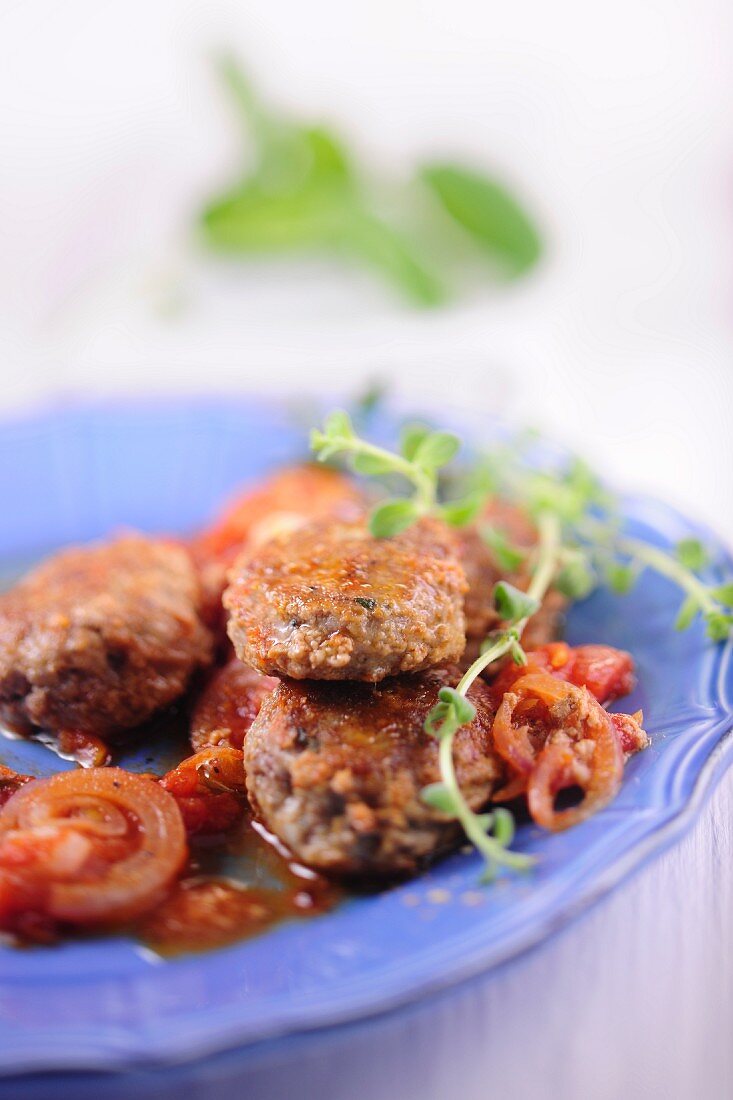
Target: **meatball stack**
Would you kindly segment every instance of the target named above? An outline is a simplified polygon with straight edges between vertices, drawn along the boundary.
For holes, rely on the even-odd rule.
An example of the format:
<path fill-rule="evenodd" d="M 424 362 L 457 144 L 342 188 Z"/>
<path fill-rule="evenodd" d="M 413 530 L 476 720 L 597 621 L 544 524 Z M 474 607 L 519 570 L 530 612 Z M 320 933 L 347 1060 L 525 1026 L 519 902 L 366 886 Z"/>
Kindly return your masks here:
<path fill-rule="evenodd" d="M 443 685 L 455 684 L 460 674 L 457 664 L 466 646 L 464 602 L 468 587 L 456 534 L 440 521 L 426 518 L 392 539 L 374 539 L 364 516 L 350 521 L 322 520 L 273 537 L 255 552 L 245 551 L 232 568 L 224 596 L 229 636 L 241 661 L 281 682 L 264 700 L 243 744 L 248 793 L 266 826 L 303 862 L 328 874 L 367 876 L 412 872 L 427 858 L 456 843 L 460 835 L 454 820 L 421 801 L 421 788 L 440 779 L 437 741 L 423 730 L 425 719 Z M 503 779 L 503 766 L 492 749 L 491 730 L 495 711 L 487 685 L 476 683 L 470 694 L 477 717 L 456 735 L 454 753 L 458 782 L 474 810 L 486 804 Z"/>

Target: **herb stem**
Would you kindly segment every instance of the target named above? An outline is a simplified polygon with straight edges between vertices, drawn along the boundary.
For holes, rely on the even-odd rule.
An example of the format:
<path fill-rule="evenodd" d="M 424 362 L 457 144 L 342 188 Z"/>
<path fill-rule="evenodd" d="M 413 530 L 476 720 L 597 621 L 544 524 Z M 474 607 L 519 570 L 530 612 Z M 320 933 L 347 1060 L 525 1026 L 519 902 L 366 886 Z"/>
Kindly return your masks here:
<path fill-rule="evenodd" d="M 689 596 L 693 599 L 704 613 L 715 613 L 718 609 L 718 605 L 705 584 L 691 571 L 662 549 L 630 536 L 612 535 L 611 539 L 616 550 L 634 560 L 651 568 L 656 572 L 672 581 Z M 609 533 L 607 527 L 601 522 L 587 516 L 578 527 L 578 532 L 590 541 L 609 541 Z"/>
<path fill-rule="evenodd" d="M 400 455 L 394 453 L 356 437 L 352 439 L 348 438 L 339 441 L 339 449 L 345 453 L 368 455 L 375 458 L 385 460 L 391 467 L 393 472 L 401 475 L 414 485 L 417 492 L 415 499 L 421 513 L 427 513 L 436 504 L 436 481 L 427 472 Z"/>
<path fill-rule="evenodd" d="M 486 859 L 488 876 L 492 875 L 497 864 L 522 870 L 530 867 L 534 861 L 531 857 L 511 851 L 487 830 L 491 820 L 474 813 L 465 800 L 456 777 L 453 755 L 453 746 L 456 732 L 461 725 L 450 723 L 440 738 L 439 765 L 442 782 L 450 795 L 454 814 L 468 839 Z M 526 595 L 534 600 L 541 601 L 551 584 L 557 569 L 561 547 L 561 527 L 558 517 L 550 512 L 541 512 L 537 519 L 539 538 L 537 564 Z M 530 617 L 529 615 L 506 628 L 486 651 L 477 658 L 459 681 L 455 691 L 465 698 L 472 684 L 489 664 L 508 653 L 518 643 Z"/>
<path fill-rule="evenodd" d="M 528 596 L 535 600 L 542 601 L 551 584 L 557 568 L 561 547 L 561 527 L 558 517 L 550 512 L 541 512 L 537 518 L 539 541 L 537 565 L 527 592 Z M 472 684 L 483 671 L 487 667 L 510 650 L 514 642 L 519 640 L 529 620 L 529 615 L 503 632 L 497 639 L 495 643 L 476 659 L 463 676 L 455 690 L 464 697 Z"/>
<path fill-rule="evenodd" d="M 480 851 L 487 861 L 489 872 L 493 872 L 494 866 L 501 864 L 521 870 L 529 868 L 534 862 L 532 857 L 511 851 L 488 833 L 486 828 L 487 822 L 473 812 L 468 805 L 461 791 L 456 776 L 453 758 L 453 734 L 441 738 L 439 750 L 439 764 L 442 781 L 451 795 L 455 817 L 459 822 L 468 840 Z"/>

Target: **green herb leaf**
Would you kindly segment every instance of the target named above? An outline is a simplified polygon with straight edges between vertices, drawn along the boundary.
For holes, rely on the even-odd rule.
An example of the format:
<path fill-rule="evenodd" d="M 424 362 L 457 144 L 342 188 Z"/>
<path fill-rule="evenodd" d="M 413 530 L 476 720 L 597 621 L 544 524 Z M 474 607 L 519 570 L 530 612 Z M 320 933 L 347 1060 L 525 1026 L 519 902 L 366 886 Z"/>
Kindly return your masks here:
<path fill-rule="evenodd" d="M 475 493 L 458 500 L 445 503 L 440 506 L 440 516 L 448 523 L 456 527 L 463 527 L 475 520 L 481 512 L 485 504 L 485 496 L 481 493 Z"/>
<path fill-rule="evenodd" d="M 505 188 L 496 181 L 480 173 L 449 164 L 432 164 L 422 170 L 421 177 L 449 215 L 471 235 L 477 244 L 494 256 L 501 259 L 511 274 L 517 275 L 526 271 L 536 263 L 541 253 L 541 245 L 539 233 L 527 214 Z"/>
<path fill-rule="evenodd" d="M 572 600 L 581 600 L 588 596 L 595 586 L 596 581 L 595 574 L 584 556 L 580 555 L 574 557 L 564 565 L 555 579 L 555 586 L 563 595 Z"/>
<path fill-rule="evenodd" d="M 441 812 L 454 816 L 456 809 L 455 800 L 451 792 L 443 782 L 437 782 L 421 788 L 420 795 L 422 801 L 433 808 Z"/>
<path fill-rule="evenodd" d="M 309 155 L 308 174 L 310 179 L 332 184 L 339 183 L 343 186 L 350 185 L 352 181 L 352 169 L 348 154 L 343 144 L 335 134 L 323 126 L 301 128 L 300 133 L 303 144 Z"/>
<path fill-rule="evenodd" d="M 460 449 L 460 440 L 454 434 L 446 432 L 432 432 L 423 439 L 416 448 L 413 458 L 414 463 L 429 471 L 434 471 L 448 464 Z"/>
<path fill-rule="evenodd" d="M 728 583 L 712 589 L 712 596 L 721 603 L 724 607 L 733 607 L 733 583 Z"/>
<path fill-rule="evenodd" d="M 374 509 L 370 517 L 369 526 L 372 535 L 377 538 L 385 538 L 394 536 L 405 530 L 418 518 L 420 513 L 417 504 L 412 500 L 389 500 L 381 504 Z"/>
<path fill-rule="evenodd" d="M 410 299 L 417 305 L 428 307 L 436 306 L 444 303 L 448 297 L 446 289 L 438 273 L 433 271 L 410 238 L 400 230 L 362 208 L 352 207 L 340 225 L 340 244 L 351 250 L 396 285 Z"/>
<path fill-rule="evenodd" d="M 413 461 L 416 453 L 420 445 L 427 437 L 430 434 L 431 430 L 427 425 L 415 422 L 405 425 L 402 430 L 400 436 L 400 453 L 409 461 Z"/>
<path fill-rule="evenodd" d="M 474 705 L 454 688 L 445 686 L 438 691 L 438 697 L 440 701 L 449 705 L 452 707 L 459 725 L 465 725 L 471 723 L 474 719 L 476 715 L 476 709 Z"/>
<path fill-rule="evenodd" d="M 607 563 L 605 571 L 605 578 L 612 591 L 620 595 L 625 595 L 630 592 L 637 578 L 637 572 L 632 565 L 624 563 L 616 562 L 611 562 Z"/>
<path fill-rule="evenodd" d="M 448 718 L 454 714 L 452 703 L 448 702 L 437 702 L 431 709 L 425 719 L 424 724 L 425 731 L 433 736 L 440 737 L 443 731 L 443 728 Z"/>
<path fill-rule="evenodd" d="M 480 527 L 481 538 L 490 549 L 500 569 L 506 572 L 516 572 L 522 565 L 526 559 L 526 551 L 511 543 L 499 529 L 489 524 L 485 524 Z"/>
<path fill-rule="evenodd" d="M 256 253 L 309 248 L 333 244 L 341 237 L 347 212 L 320 188 L 309 188 L 287 193 L 273 193 L 265 189 L 257 182 L 248 182 L 209 205 L 201 216 L 201 229 L 209 246 L 223 252 Z"/>
<path fill-rule="evenodd" d="M 695 618 L 700 609 L 698 601 L 694 597 L 690 596 L 683 601 L 675 621 L 675 630 L 682 631 L 689 627 Z"/>
<path fill-rule="evenodd" d="M 707 635 L 714 643 L 725 641 L 730 637 L 733 627 L 733 614 L 729 614 L 721 611 L 712 611 L 705 614 L 706 630 Z"/>
<path fill-rule="evenodd" d="M 686 568 L 696 573 L 701 571 L 706 565 L 708 561 L 708 555 L 702 543 L 698 539 L 692 538 L 686 538 L 677 543 L 675 550 L 678 561 Z"/>
<path fill-rule="evenodd" d="M 539 601 L 534 599 L 507 582 L 499 581 L 494 588 L 494 601 L 495 607 L 502 620 L 508 623 L 513 624 L 533 615 L 539 608 Z"/>
<path fill-rule="evenodd" d="M 376 600 L 372 598 L 362 597 L 354 597 L 354 601 L 365 609 L 369 611 L 373 611 L 376 607 Z"/>
<path fill-rule="evenodd" d="M 349 414 L 343 410 L 335 410 L 327 416 L 324 426 L 324 431 L 327 437 L 331 438 L 336 437 L 350 439 L 355 437 L 354 429 Z"/>

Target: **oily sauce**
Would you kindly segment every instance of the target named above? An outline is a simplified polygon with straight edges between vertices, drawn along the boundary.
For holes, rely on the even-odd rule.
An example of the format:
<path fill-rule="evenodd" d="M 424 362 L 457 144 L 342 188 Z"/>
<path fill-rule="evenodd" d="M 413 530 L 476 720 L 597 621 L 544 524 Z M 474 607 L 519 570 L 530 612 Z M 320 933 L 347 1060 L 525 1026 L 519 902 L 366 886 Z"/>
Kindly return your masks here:
<path fill-rule="evenodd" d="M 285 920 L 300 919 L 326 912 L 337 904 L 344 891 L 325 878 L 293 862 L 285 848 L 247 811 L 234 828 L 224 835 L 189 838 L 190 857 L 185 871 L 164 901 L 133 924 L 106 930 L 117 934 L 130 935 L 161 957 L 172 957 L 226 946 L 260 933 Z M 131 771 L 162 774 L 191 754 L 189 735 L 189 707 L 178 704 L 131 733 L 125 745 L 118 745 L 106 757 Z M 80 736 L 76 742 L 42 732 L 3 728 L 1 732 L 10 740 L 32 739 L 42 741 L 50 750 L 63 759 L 90 766 L 86 741 Z M 218 715 L 241 742 L 253 716 L 237 713 L 232 695 L 228 696 L 229 713 Z M 28 937 L 21 945 L 58 942 L 60 938 L 77 939 L 82 935 L 77 929 L 61 927 Z M 150 747 L 150 755 L 140 755 L 141 746 Z"/>
<path fill-rule="evenodd" d="M 132 931 L 148 947 L 164 957 L 225 946 L 259 933 L 282 921 L 324 913 L 335 905 L 341 895 L 339 888 L 308 869 L 291 862 L 266 831 L 247 814 L 238 827 L 222 841 L 193 841 L 191 860 L 187 871 L 163 903 L 138 921 Z"/>

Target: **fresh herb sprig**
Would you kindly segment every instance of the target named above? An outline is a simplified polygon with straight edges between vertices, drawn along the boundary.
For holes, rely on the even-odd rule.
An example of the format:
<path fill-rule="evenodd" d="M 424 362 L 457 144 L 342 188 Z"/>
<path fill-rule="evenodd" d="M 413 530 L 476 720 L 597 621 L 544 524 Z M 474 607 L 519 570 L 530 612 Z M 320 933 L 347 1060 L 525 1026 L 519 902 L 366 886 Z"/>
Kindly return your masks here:
<path fill-rule="evenodd" d="M 494 586 L 494 605 L 503 625 L 484 640 L 480 654 L 454 687 L 443 687 L 425 722 L 425 731 L 439 740 L 440 781 L 424 788 L 421 796 L 428 805 L 455 818 L 485 861 L 484 881 L 490 880 L 501 866 L 518 871 L 532 866 L 532 857 L 509 850 L 514 831 L 512 815 L 503 807 L 478 815 L 468 806 L 457 780 L 452 756 L 456 734 L 475 719 L 476 709 L 467 695 L 473 683 L 489 665 L 509 655 L 520 667 L 528 661 L 521 644 L 522 633 L 552 586 L 574 600 L 585 598 L 599 582 L 619 593 L 629 592 L 644 569 L 652 569 L 677 585 L 684 597 L 676 623 L 677 629 L 687 629 L 699 614 L 703 616 L 708 637 L 718 643 L 733 635 L 733 581 L 709 586 L 699 575 L 708 563 L 707 551 L 697 539 L 684 539 L 671 553 L 623 531 L 615 501 L 589 467 L 577 458 L 562 472 L 539 472 L 524 460 L 525 437 L 484 456 L 466 478 L 467 492 L 462 499 L 444 505 L 439 500 L 438 471 L 454 457 L 461 443 L 455 435 L 414 426 L 403 433 L 399 454 L 361 440 L 346 413 L 338 412 L 327 418 L 324 430 L 312 433 L 312 447 L 320 460 L 348 454 L 356 471 L 368 475 L 400 474 L 412 487 L 412 497 L 388 500 L 374 509 L 369 526 L 376 537 L 387 537 L 405 529 L 424 514 L 442 515 L 459 527 L 477 518 L 491 492 L 504 496 L 528 512 L 535 522 L 539 538 L 533 550 L 516 546 L 494 525 L 480 523 L 478 528 L 504 570 L 528 568 L 532 576 L 526 593 L 502 580 Z"/>
<path fill-rule="evenodd" d="M 392 497 L 383 501 L 372 510 L 369 521 L 371 533 L 378 538 L 395 536 L 425 515 L 438 515 L 457 526 L 468 522 L 477 514 L 483 501 L 473 492 L 462 499 L 445 504 L 438 502 L 438 473 L 453 460 L 460 447 L 460 440 L 454 434 L 444 431 L 432 431 L 423 424 L 410 424 L 402 431 L 399 452 L 391 452 L 366 441 L 358 435 L 348 414 L 340 409 L 328 415 L 322 431 L 314 430 L 311 435 L 311 447 L 319 461 L 324 462 L 337 457 L 347 457 L 356 473 L 378 477 L 397 475 L 406 480 L 412 491 L 409 497 Z"/>
<path fill-rule="evenodd" d="M 623 531 L 616 502 L 585 462 L 575 458 L 563 473 L 552 475 L 535 471 L 524 464 L 517 452 L 504 450 L 501 461 L 492 465 L 499 490 L 535 516 L 543 509 L 553 512 L 561 522 L 563 542 L 560 558 L 560 569 L 555 584 L 569 599 L 583 599 L 601 582 L 620 595 L 628 595 L 644 570 L 649 569 L 671 581 L 679 588 L 683 597 L 675 625 L 680 631 L 689 627 L 700 614 L 703 618 L 707 637 L 714 642 L 725 641 L 733 632 L 733 583 L 707 584 L 700 575 L 710 563 L 709 553 L 699 539 L 685 538 L 669 551 Z"/>
<path fill-rule="evenodd" d="M 496 808 L 489 814 L 475 814 L 468 805 L 456 780 L 453 758 L 454 739 L 460 728 L 474 720 L 476 709 L 467 697 L 472 684 L 490 664 L 508 655 L 520 666 L 528 662 L 521 644 L 522 634 L 550 587 L 558 568 L 561 528 L 556 516 L 547 511 L 537 516 L 539 538 L 534 571 L 528 590 L 524 592 L 503 581 L 497 583 L 494 590 L 495 606 L 504 623 L 503 628 L 492 633 L 485 641 L 481 653 L 464 674 L 456 687 L 440 689 L 439 702 L 430 710 L 425 723 L 425 730 L 440 740 L 439 761 L 442 780 L 423 789 L 422 798 L 428 804 L 453 816 L 460 822 L 467 836 L 484 858 L 485 868 L 482 878 L 485 882 L 491 881 L 500 865 L 519 871 L 531 867 L 534 861 L 531 857 L 509 850 L 514 833 L 513 818 L 505 808 Z"/>

